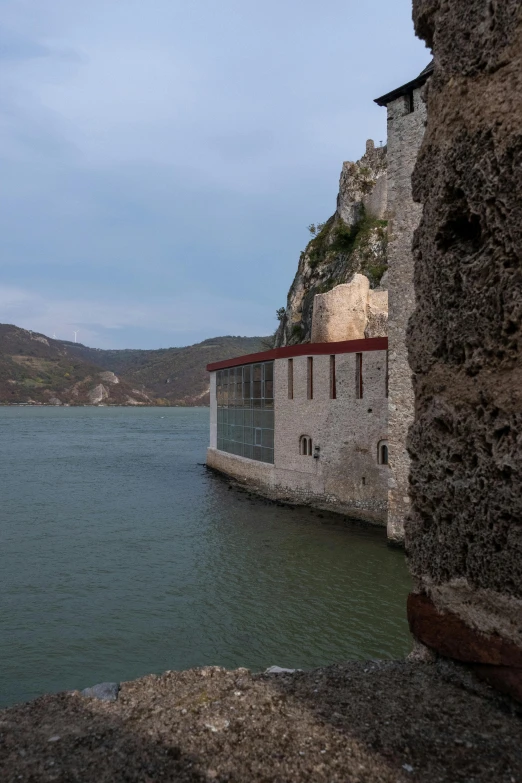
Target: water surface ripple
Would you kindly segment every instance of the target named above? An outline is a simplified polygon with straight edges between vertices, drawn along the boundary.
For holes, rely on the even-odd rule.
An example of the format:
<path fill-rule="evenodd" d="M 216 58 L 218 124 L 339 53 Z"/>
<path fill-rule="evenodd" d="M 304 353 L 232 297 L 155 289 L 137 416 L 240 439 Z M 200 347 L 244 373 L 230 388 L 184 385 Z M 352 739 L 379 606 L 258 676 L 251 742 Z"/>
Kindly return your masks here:
<path fill-rule="evenodd" d="M 272 665 L 308 668 L 349 658 L 401 657 L 410 649 L 404 608 L 409 581 L 402 552 L 387 548 L 383 531 L 354 525 L 344 526 L 307 510 L 276 507 L 229 489 L 228 484 L 203 468 L 208 434 L 208 409 L 0 407 L 1 549 L 0 588 L 0 704 L 6 705 L 50 691 L 83 687 L 105 680 L 126 680 L 148 673 L 208 664 L 259 669 Z"/>

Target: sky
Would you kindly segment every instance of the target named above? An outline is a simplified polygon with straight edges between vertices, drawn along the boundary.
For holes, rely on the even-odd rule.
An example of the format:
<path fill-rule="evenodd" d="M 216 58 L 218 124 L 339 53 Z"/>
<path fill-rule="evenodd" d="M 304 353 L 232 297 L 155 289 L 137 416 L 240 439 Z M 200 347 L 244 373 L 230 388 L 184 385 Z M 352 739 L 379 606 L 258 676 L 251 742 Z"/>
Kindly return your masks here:
<path fill-rule="evenodd" d="M 284 305 L 311 222 L 322 222 L 334 212 L 342 161 L 358 159 L 364 152 L 366 139 L 386 140 L 386 112 L 372 100 L 415 77 L 431 59 L 423 43 L 415 39 L 408 0 L 152 0 L 0 0 L 0 321 L 69 340 L 78 329 L 78 341 L 99 348 L 152 348 L 187 345 L 218 335 L 268 335 L 277 327 L 275 311 Z"/>

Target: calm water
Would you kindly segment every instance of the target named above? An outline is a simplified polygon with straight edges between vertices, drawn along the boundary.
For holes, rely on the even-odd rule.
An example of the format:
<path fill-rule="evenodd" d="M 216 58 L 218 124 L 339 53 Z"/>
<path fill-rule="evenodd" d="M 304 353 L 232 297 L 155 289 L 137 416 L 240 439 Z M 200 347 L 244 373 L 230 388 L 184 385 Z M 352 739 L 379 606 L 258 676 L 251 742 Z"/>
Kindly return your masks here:
<path fill-rule="evenodd" d="M 404 609 L 409 583 L 402 552 L 387 548 L 383 531 L 340 525 L 306 510 L 278 508 L 229 489 L 227 483 L 203 468 L 208 428 L 208 409 L 50 408 L 5 408 L 0 408 L 0 552 L 0 703 L 5 705 L 49 691 L 84 687 L 100 681 L 130 679 L 149 672 L 211 664 L 258 669 L 274 664 L 305 668 L 349 658 L 401 656 L 410 648 Z"/>

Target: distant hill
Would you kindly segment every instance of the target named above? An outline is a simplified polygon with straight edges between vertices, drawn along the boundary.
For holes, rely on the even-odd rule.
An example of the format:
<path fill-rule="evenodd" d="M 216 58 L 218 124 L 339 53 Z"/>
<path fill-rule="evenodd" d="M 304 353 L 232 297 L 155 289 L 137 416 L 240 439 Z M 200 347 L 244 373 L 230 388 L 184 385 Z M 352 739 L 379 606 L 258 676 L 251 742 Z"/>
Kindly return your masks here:
<path fill-rule="evenodd" d="M 0 324 L 0 403 L 97 404 L 154 405 L 209 405 L 209 381 L 206 367 L 208 363 L 264 350 L 268 338 L 227 336 L 208 339 L 192 346 L 153 350 L 106 350 L 90 348 L 81 344 L 57 340 L 11 325 Z"/>

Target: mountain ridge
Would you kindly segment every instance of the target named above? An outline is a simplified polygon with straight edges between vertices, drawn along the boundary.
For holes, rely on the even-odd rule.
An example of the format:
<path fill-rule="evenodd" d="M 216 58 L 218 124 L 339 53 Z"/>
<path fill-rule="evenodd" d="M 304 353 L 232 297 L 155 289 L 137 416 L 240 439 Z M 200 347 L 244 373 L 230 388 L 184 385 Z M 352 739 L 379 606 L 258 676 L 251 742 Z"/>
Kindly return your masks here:
<path fill-rule="evenodd" d="M 189 346 L 157 349 L 100 349 L 54 338 L 9 324 L 0 324 L 0 404 L 103 405 L 209 405 L 209 381 L 205 366 L 209 363 L 263 350 L 266 346 L 264 337 L 217 336 Z"/>

